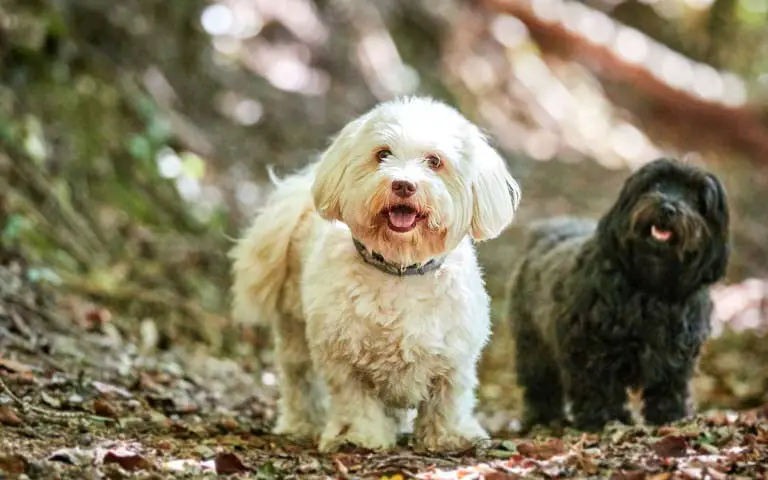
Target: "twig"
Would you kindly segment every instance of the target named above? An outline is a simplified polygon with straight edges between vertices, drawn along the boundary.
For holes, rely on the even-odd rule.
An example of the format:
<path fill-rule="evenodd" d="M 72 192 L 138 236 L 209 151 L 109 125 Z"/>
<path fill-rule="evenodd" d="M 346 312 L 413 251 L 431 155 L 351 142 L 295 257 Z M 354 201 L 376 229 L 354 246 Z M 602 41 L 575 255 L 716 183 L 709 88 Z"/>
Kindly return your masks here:
<path fill-rule="evenodd" d="M 348 469 L 338 458 L 334 458 L 333 461 L 335 467 L 339 475 L 342 479 L 349 479 L 349 473 Z"/>
<path fill-rule="evenodd" d="M 65 372 L 65 370 L 59 362 L 55 360 L 52 356 L 44 352 L 42 352 L 38 346 L 33 344 L 22 337 L 13 333 L 0 325 L 0 337 L 9 342 L 14 347 L 33 355 L 44 362 L 50 367 L 61 372 Z"/>
<path fill-rule="evenodd" d="M 3 295 L 3 300 L 23 308 L 30 313 L 37 315 L 50 324 L 50 325 L 55 326 L 63 330 L 67 330 L 65 327 L 66 323 L 61 320 L 58 316 L 52 313 L 34 305 L 27 301 L 22 297 L 16 294 L 9 293 Z"/>
<path fill-rule="evenodd" d="M 22 317 L 19 313 L 15 311 L 11 311 L 8 316 L 10 317 L 16 329 L 34 345 L 38 344 L 38 337 L 32 330 L 25 322 Z"/>
<path fill-rule="evenodd" d="M 82 412 L 70 412 L 56 411 L 36 406 L 29 403 L 17 396 L 10 388 L 2 377 L 0 377 L 0 388 L 12 401 L 18 405 L 23 414 L 34 413 L 47 418 L 50 420 L 55 419 L 82 419 L 103 422 L 114 422 L 115 420 L 109 418 L 97 416 Z"/>

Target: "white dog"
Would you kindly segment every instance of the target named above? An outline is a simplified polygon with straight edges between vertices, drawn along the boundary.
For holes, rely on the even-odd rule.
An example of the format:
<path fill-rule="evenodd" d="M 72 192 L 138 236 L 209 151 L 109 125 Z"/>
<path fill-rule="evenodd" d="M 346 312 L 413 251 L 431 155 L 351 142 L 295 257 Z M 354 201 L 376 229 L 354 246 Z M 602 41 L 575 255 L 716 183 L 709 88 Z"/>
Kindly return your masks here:
<path fill-rule="evenodd" d="M 472 242 L 496 237 L 511 222 L 520 198 L 519 186 L 507 171 L 504 160 L 489 146 L 480 130 L 450 106 L 429 99 L 411 98 L 386 102 L 345 126 L 319 161 L 296 175 L 277 182 L 277 189 L 234 251 L 234 318 L 243 323 L 265 322 L 274 326 L 280 395 L 276 433 L 306 436 L 320 435 L 320 450 L 329 451 L 347 442 L 375 450 L 394 447 L 397 435 L 406 426 L 409 409 L 418 408 L 413 433 L 421 446 L 435 451 L 462 448 L 488 436 L 474 417 L 477 360 L 490 335 L 489 302 Z"/>

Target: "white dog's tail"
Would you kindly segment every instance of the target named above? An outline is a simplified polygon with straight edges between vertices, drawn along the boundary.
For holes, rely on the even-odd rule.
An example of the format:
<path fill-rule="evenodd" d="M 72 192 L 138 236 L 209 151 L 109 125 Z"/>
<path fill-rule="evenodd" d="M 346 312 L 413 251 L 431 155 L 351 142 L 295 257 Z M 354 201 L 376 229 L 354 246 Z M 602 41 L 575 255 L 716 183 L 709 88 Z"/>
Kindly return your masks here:
<path fill-rule="evenodd" d="M 249 325 L 259 324 L 264 325 L 271 324 L 277 316 L 282 288 L 286 278 L 289 250 L 292 236 L 303 216 L 314 208 L 311 195 L 311 188 L 314 176 L 314 164 L 300 172 L 281 180 L 270 171 L 270 178 L 276 187 L 245 234 L 230 253 L 233 263 L 234 282 L 232 289 L 233 296 L 232 315 L 236 322 Z"/>

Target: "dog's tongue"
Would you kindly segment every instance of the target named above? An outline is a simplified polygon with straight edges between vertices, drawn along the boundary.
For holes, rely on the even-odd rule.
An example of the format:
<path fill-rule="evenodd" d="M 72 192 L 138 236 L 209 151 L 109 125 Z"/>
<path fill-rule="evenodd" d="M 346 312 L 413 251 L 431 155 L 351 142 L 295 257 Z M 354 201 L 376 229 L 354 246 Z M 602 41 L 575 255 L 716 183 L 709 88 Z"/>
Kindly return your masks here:
<path fill-rule="evenodd" d="M 389 212 L 389 220 L 395 227 L 404 229 L 413 226 L 416 221 L 416 217 L 417 215 L 415 211 L 396 208 Z"/>
<path fill-rule="evenodd" d="M 651 228 L 651 234 L 654 239 L 661 242 L 666 242 L 670 240 L 672 236 L 672 232 L 669 230 L 665 230 L 653 225 Z"/>

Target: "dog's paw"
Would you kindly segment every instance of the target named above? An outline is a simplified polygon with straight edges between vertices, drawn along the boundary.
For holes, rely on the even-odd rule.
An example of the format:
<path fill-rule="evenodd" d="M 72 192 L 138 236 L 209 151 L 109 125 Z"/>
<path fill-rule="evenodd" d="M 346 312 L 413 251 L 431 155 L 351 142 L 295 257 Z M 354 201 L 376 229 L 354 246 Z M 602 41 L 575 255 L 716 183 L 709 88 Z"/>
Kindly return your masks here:
<path fill-rule="evenodd" d="M 304 419 L 291 418 L 284 416 L 280 416 L 272 432 L 277 435 L 281 435 L 298 438 L 313 438 L 319 435 L 322 431 L 322 426 L 310 422 Z"/>
<path fill-rule="evenodd" d="M 366 449 L 376 451 L 380 451 L 392 449 L 397 444 L 397 432 L 394 425 L 380 425 L 376 427 L 364 425 L 365 426 L 345 425 L 340 428 L 335 428 L 330 425 L 326 428 L 321 437 L 318 448 L 322 452 L 330 452 L 335 451 L 347 444 L 351 444 Z"/>
<path fill-rule="evenodd" d="M 441 451 L 445 452 L 465 450 L 472 447 L 479 446 L 490 438 L 488 434 L 475 419 L 473 419 L 456 428 L 426 428 L 417 433 L 416 441 L 418 445 L 427 450 L 432 451 Z"/>

